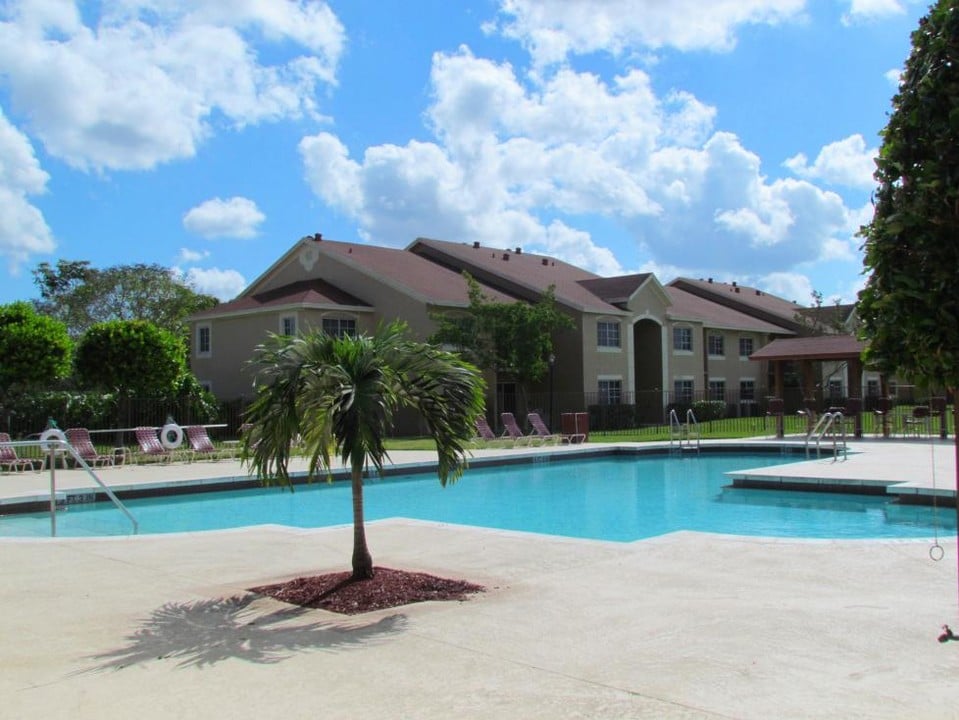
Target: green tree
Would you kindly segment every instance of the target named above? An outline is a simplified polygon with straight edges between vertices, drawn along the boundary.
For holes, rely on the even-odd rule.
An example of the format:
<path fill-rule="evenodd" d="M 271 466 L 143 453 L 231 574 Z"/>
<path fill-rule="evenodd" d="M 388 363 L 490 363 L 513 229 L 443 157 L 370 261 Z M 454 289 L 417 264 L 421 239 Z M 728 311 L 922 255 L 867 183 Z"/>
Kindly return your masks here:
<path fill-rule="evenodd" d="M 258 347 L 252 362 L 256 370 L 257 395 L 245 415 L 252 428 L 244 437 L 244 456 L 263 483 L 277 480 L 291 487 L 288 469 L 291 446 L 299 436 L 310 459 L 309 470 L 311 478 L 321 469 L 328 475 L 335 452 L 351 472 L 354 543 L 352 561 L 353 579 L 373 577 L 372 558 L 366 542 L 363 503 L 363 471 L 369 462 L 380 473 L 387 455 L 384 443 L 390 432 L 394 415 L 401 408 L 414 408 L 423 418 L 438 450 L 437 476 L 443 485 L 456 480 L 465 468 L 467 443 L 475 434 L 475 420 L 483 408 L 483 381 L 475 368 L 451 353 L 407 339 L 406 325 L 396 322 L 380 329 L 373 336 L 335 337 L 318 331 L 296 336 L 272 336 L 268 342 Z"/>
<path fill-rule="evenodd" d="M 959 0 L 938 0 L 912 35 L 912 50 L 901 79 L 877 161 L 874 218 L 863 230 L 865 271 L 870 275 L 857 303 L 864 338 L 868 343 L 866 361 L 886 372 L 901 374 L 925 385 L 943 387 L 954 394 L 959 384 L 959 295 L 956 291 L 956 274 L 959 267 Z M 959 437 L 956 438 L 957 483 L 959 480 Z M 953 412 L 959 420 L 956 403 Z"/>
<path fill-rule="evenodd" d="M 31 305 L 25 302 L 17 302 L 0 307 L 0 390 L 7 390 L 15 385 L 24 387 L 51 383 L 67 376 L 70 372 L 73 344 L 63 323 L 36 313 Z"/>
<path fill-rule="evenodd" d="M 549 357 L 553 352 L 553 335 L 559 330 L 574 327 L 573 319 L 557 310 L 553 285 L 547 289 L 536 303 L 493 301 L 484 294 L 479 285 L 468 273 L 463 273 L 468 285 L 469 308 L 462 314 L 443 314 L 433 317 L 439 327 L 430 340 L 435 343 L 448 345 L 457 348 L 472 362 L 481 368 L 510 376 L 515 379 L 524 394 L 530 384 L 541 381 L 549 371 Z"/>
<path fill-rule="evenodd" d="M 168 268 L 153 264 L 117 265 L 100 270 L 91 267 L 88 261 L 59 260 L 55 268 L 43 262 L 33 270 L 34 281 L 42 296 L 34 303 L 38 312 L 63 321 L 72 337 L 78 337 L 94 324 L 114 320 L 145 320 L 174 333 L 183 335 L 187 332 L 186 319 L 191 314 L 214 307 L 218 302 L 216 298 L 198 293 L 175 277 Z"/>
<path fill-rule="evenodd" d="M 140 320 L 115 320 L 94 325 L 85 333 L 77 345 L 75 367 L 79 382 L 86 387 L 115 392 L 121 395 L 149 397 L 170 397 L 176 392 L 178 382 L 187 371 L 185 345 L 180 337 L 149 322 Z"/>

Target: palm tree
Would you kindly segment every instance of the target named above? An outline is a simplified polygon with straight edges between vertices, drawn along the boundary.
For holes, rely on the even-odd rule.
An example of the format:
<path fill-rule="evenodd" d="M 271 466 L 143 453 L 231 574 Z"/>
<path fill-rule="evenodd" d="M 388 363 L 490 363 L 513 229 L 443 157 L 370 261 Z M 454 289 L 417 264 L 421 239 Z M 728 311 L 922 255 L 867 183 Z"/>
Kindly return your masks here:
<path fill-rule="evenodd" d="M 369 462 L 380 473 L 388 456 L 384 444 L 397 409 L 412 408 L 420 412 L 438 451 L 437 474 L 442 485 L 455 481 L 466 467 L 466 445 L 475 434 L 474 420 L 483 410 L 484 383 L 477 369 L 454 354 L 431 345 L 408 340 L 406 324 L 396 321 L 380 328 L 373 336 L 334 336 L 318 331 L 296 336 L 273 336 L 256 350 L 252 363 L 256 370 L 256 397 L 245 415 L 252 427 L 244 437 L 243 456 L 263 483 L 278 481 L 292 487 L 287 468 L 294 442 L 301 442 L 310 461 L 309 476 L 314 478 L 320 469 L 330 478 L 331 458 L 336 454 L 351 471 L 354 537 L 352 564 L 354 580 L 373 577 L 373 561 L 366 542 L 363 503 L 363 471 Z"/>

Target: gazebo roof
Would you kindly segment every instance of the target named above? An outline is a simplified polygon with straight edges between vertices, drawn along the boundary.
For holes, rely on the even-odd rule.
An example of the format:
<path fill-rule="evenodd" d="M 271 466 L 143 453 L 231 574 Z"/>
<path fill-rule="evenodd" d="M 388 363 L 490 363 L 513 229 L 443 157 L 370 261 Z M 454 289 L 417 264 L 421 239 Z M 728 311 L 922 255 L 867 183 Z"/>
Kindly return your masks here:
<path fill-rule="evenodd" d="M 864 342 L 851 335 L 826 335 L 820 336 L 776 339 L 750 355 L 750 360 L 760 361 L 779 360 L 847 360 L 860 358 L 865 346 Z"/>

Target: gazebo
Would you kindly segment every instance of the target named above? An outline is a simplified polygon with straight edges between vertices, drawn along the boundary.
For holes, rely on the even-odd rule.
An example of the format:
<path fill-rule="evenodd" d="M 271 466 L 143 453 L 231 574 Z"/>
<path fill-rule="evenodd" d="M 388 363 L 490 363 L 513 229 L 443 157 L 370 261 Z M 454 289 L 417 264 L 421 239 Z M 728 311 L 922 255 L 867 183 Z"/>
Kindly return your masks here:
<path fill-rule="evenodd" d="M 861 358 L 865 343 L 850 335 L 826 335 L 776 339 L 749 356 L 752 361 L 769 361 L 773 370 L 774 381 L 773 390 L 775 398 L 780 399 L 780 408 L 784 392 L 784 364 L 789 361 L 799 362 L 803 398 L 809 408 L 814 405 L 816 381 L 813 363 L 821 361 L 846 362 L 848 369 L 848 400 L 845 414 L 854 416 L 854 431 L 856 437 L 862 437 L 862 423 L 861 419 L 863 366 Z M 783 438 L 784 430 L 781 411 L 777 420 L 777 435 Z"/>

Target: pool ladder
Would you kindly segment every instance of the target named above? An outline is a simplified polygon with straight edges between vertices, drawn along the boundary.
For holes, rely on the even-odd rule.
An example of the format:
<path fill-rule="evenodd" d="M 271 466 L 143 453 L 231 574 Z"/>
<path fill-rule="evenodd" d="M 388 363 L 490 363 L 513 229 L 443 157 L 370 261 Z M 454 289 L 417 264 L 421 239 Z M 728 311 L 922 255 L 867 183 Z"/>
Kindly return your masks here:
<path fill-rule="evenodd" d="M 844 416 L 841 411 L 825 412 L 821 415 L 815 426 L 807 435 L 805 443 L 806 458 L 810 458 L 810 445 L 814 440 L 817 458 L 821 457 L 821 450 L 820 443 L 824 436 L 830 434 L 833 446 L 833 463 L 838 459 L 841 451 L 843 460 L 847 459 L 847 447 Z"/>
<path fill-rule="evenodd" d="M 693 450 L 698 453 L 700 449 L 700 437 L 699 424 L 691 408 L 686 411 L 685 422 L 681 423 L 675 409 L 671 409 L 669 417 L 670 423 L 670 450 L 686 451 Z"/>
<path fill-rule="evenodd" d="M 50 477 L 50 484 L 49 507 L 51 526 L 51 536 L 55 537 L 57 532 L 56 519 L 58 500 L 63 501 L 69 495 L 90 496 L 89 491 L 79 491 L 72 493 L 62 493 L 57 491 L 56 482 L 56 461 L 64 454 L 68 454 L 75 462 L 78 467 L 83 469 L 103 491 L 112 502 L 128 519 L 132 523 L 133 534 L 137 534 L 139 527 L 136 519 L 114 493 L 100 478 L 88 464 L 67 441 L 51 438 L 43 441 L 30 440 L 26 441 L 14 441 L 3 444 L 18 447 L 38 446 L 48 462 Z"/>

